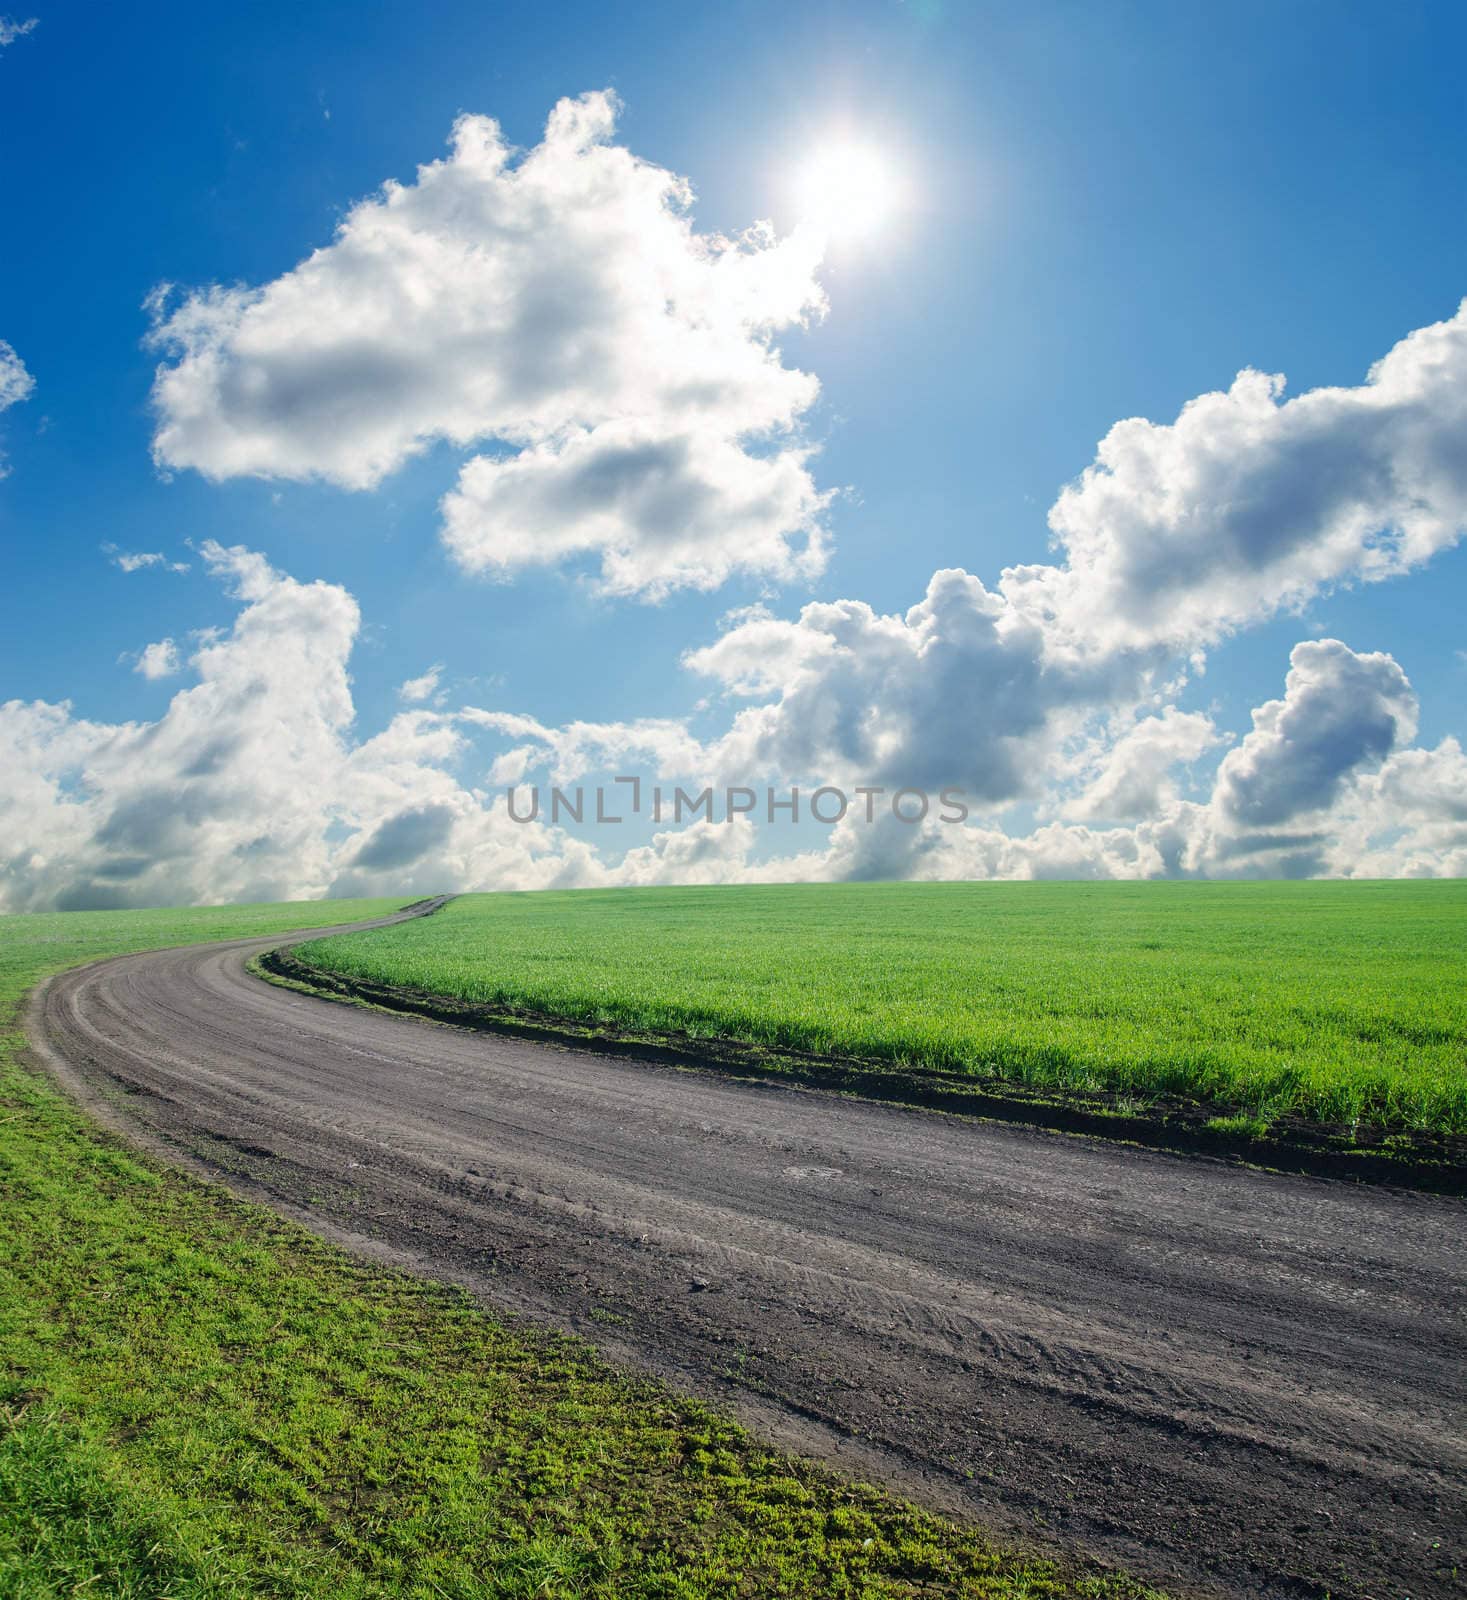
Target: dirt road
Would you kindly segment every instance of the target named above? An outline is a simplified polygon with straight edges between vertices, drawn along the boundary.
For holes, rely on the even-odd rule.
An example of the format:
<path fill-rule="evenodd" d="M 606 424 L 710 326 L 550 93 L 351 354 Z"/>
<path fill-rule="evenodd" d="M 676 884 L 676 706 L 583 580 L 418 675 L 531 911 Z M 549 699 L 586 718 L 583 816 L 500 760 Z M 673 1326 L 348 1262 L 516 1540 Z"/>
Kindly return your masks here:
<path fill-rule="evenodd" d="M 30 1026 L 37 1052 L 119 1126 L 340 1240 L 469 1283 L 493 1302 L 586 1334 L 610 1351 L 733 1404 L 764 1430 L 996 1526 L 1095 1552 L 1178 1588 L 1239 1594 L 1444 1597 L 1467 1594 L 1467 1211 L 1462 1201 L 1263 1173 L 479 1035 L 311 999 L 248 976 L 244 963 L 278 938 L 133 956 L 59 976 L 34 998 Z"/>

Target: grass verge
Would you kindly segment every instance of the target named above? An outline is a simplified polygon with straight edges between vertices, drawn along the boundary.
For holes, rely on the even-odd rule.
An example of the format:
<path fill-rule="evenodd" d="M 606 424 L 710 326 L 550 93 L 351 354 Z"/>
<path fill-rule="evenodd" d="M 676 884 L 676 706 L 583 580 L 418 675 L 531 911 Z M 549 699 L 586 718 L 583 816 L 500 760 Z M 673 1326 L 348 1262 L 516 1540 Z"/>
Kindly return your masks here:
<path fill-rule="evenodd" d="M 24 991 L 51 970 L 122 950 L 310 926 L 326 916 L 372 916 L 388 907 L 344 904 L 208 912 L 88 914 L 0 921 L 0 1175 L 7 1231 L 0 1286 L 0 1591 L 19 1600 L 88 1593 L 123 1600 L 207 1600 L 240 1596 L 402 1596 L 481 1600 L 491 1597 L 962 1596 L 1007 1600 L 1144 1595 L 1135 1584 L 994 1548 L 981 1534 L 762 1446 L 717 1413 L 607 1368 L 586 1345 L 493 1319 L 462 1293 L 359 1263 L 267 1212 L 134 1155 L 22 1063 L 16 1011 Z"/>

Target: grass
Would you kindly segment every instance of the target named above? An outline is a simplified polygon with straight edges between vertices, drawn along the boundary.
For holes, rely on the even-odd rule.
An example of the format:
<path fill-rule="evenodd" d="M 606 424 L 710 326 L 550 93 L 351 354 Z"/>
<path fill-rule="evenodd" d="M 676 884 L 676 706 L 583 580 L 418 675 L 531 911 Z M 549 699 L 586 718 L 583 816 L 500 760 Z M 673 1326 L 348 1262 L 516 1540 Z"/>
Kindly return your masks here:
<path fill-rule="evenodd" d="M 329 938 L 302 951 L 309 962 L 352 977 L 403 985 L 479 1002 L 646 1030 L 690 1032 L 1043 1088 L 1196 1099 L 1232 1117 L 1225 1131 L 1260 1131 L 1284 1113 L 1330 1122 L 1459 1135 L 1467 1133 L 1467 880 L 1417 882 L 889 884 L 615 890 L 464 896 L 434 918 L 381 932 Z"/>
<path fill-rule="evenodd" d="M 361 1264 L 271 1214 L 132 1154 L 18 1060 L 17 1009 L 24 991 L 47 972 L 104 954 L 364 916 L 386 906 L 344 903 L 162 913 L 74 914 L 0 919 L 0 1184 L 6 1244 L 0 1255 L 0 1593 L 13 1600 L 92 1595 L 113 1600 L 232 1600 L 236 1597 L 411 1597 L 432 1600 L 846 1596 L 1049 1600 L 1143 1595 L 1124 1580 L 1080 1577 L 991 1546 L 980 1534 L 761 1446 L 721 1415 L 607 1368 L 586 1345 L 488 1317 L 462 1293 Z"/>

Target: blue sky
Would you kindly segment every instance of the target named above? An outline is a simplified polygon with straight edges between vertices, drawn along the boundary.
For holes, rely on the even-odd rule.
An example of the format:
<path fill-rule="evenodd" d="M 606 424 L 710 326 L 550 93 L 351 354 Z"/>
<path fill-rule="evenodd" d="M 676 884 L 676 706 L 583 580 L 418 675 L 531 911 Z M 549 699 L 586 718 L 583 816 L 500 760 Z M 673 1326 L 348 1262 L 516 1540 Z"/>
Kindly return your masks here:
<path fill-rule="evenodd" d="M 1170 423 L 1190 398 L 1227 387 L 1241 367 L 1287 374 L 1290 397 L 1322 385 L 1352 386 L 1409 332 L 1453 317 L 1467 288 L 1467 222 L 1460 72 L 1467 22 L 1458 6 L 917 3 L 687 6 L 313 5 L 99 7 L 36 1 L 37 27 L 0 50 L 0 132 L 7 154 L 8 248 L 0 256 L 0 331 L 36 382 L 33 395 L 0 416 L 6 609 L 0 697 L 72 703 L 73 715 L 109 724 L 160 718 L 188 674 L 148 681 L 118 659 L 152 641 L 230 625 L 240 608 L 184 541 L 248 545 L 282 573 L 341 586 L 361 605 L 363 628 L 350 659 L 357 737 L 380 730 L 400 708 L 398 685 L 439 661 L 454 701 L 563 724 L 683 716 L 707 739 L 729 721 L 678 659 L 716 638 L 727 612 L 760 601 L 787 620 L 807 601 L 858 598 L 879 613 L 905 612 L 937 569 L 962 566 L 992 588 L 1006 565 L 1053 561 L 1045 513 L 1120 418 Z M 842 491 L 824 514 L 832 552 L 818 575 L 736 574 L 706 593 L 683 586 L 655 603 L 596 593 L 593 560 L 522 568 L 506 583 L 463 571 L 440 544 L 438 502 L 473 449 L 439 439 L 367 491 L 245 474 L 220 480 L 155 466 L 145 299 L 156 286 L 267 285 L 328 244 L 350 205 L 439 158 L 461 112 L 494 117 L 515 147 L 534 147 L 557 100 L 607 88 L 622 102 L 613 141 L 694 183 L 697 229 L 734 231 L 767 216 L 784 236 L 800 223 L 789 175 L 838 128 L 889 154 L 907 192 L 898 216 L 874 238 L 834 243 L 817 272 L 829 312 L 774 338 L 786 366 L 818 377 L 821 397 L 798 416 L 816 485 Z M 1207 668 L 1172 697 L 1237 740 L 1252 708 L 1283 693 L 1291 648 L 1320 635 L 1395 658 L 1418 700 L 1416 745 L 1461 733 L 1467 552 L 1444 537 L 1438 554 L 1383 584 L 1330 581 L 1288 615 L 1259 615 L 1207 647 Z M 102 544 L 190 561 L 190 573 L 118 571 Z"/>

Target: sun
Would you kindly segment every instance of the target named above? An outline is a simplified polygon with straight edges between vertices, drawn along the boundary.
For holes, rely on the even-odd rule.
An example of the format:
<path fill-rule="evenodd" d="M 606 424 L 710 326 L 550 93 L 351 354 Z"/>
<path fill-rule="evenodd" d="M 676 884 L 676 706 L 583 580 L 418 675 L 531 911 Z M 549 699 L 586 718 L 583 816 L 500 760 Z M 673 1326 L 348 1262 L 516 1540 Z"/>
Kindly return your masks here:
<path fill-rule="evenodd" d="M 904 193 L 899 173 L 885 154 L 874 146 L 849 139 L 820 145 L 796 174 L 794 193 L 801 220 L 834 238 L 857 240 L 875 234 L 890 222 L 900 205 Z"/>

